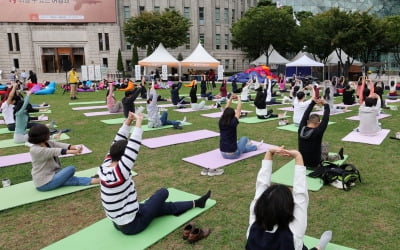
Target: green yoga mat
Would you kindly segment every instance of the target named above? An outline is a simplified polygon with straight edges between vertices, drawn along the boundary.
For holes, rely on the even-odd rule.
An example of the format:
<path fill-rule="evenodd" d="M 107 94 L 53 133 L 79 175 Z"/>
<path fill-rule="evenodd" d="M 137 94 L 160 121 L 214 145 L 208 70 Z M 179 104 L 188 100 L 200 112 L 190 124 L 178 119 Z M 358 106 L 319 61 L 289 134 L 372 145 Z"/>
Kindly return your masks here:
<path fill-rule="evenodd" d="M 287 124 L 289 125 L 279 126 L 277 127 L 278 129 L 285 130 L 293 132 L 298 132 L 298 128 L 300 127 L 298 127 L 293 124 Z M 329 122 L 328 125 L 334 124 L 337 122 Z"/>
<path fill-rule="evenodd" d="M 99 185 L 79 186 L 65 186 L 51 191 L 43 192 L 37 191 L 32 181 L 16 184 L 5 188 L 0 188 L 0 211 L 18 206 L 52 198 L 71 193 L 90 188 L 96 187 Z M 97 174 L 98 167 L 94 167 L 96 168 L 92 168 L 76 172 L 74 176 L 83 177 L 89 177 Z M 132 175 L 135 176 L 138 174 L 132 170 Z"/>
<path fill-rule="evenodd" d="M 70 102 L 69 105 L 79 105 L 94 104 L 104 104 L 107 102 L 103 101 L 89 101 L 85 102 Z"/>
<path fill-rule="evenodd" d="M 202 213 L 206 211 L 216 204 L 216 200 L 208 199 L 205 209 L 195 208 L 190 210 L 179 216 L 174 216 L 172 215 L 159 217 L 153 220 L 151 224 L 143 231 L 136 235 L 125 235 L 115 229 L 110 219 L 106 218 L 99 221 L 76 233 L 50 245 L 44 249 L 50 250 L 52 249 L 56 250 L 85 249 L 89 250 L 93 249 L 100 250 L 136 249 L 134 250 L 145 249 L 152 245 L 186 223 Z M 182 191 L 173 188 L 169 188 L 169 201 L 181 201 L 197 199 L 199 196 Z M 181 235 L 179 235 L 179 241 L 182 241 Z"/>
<path fill-rule="evenodd" d="M 318 244 L 319 240 L 319 239 L 308 236 L 304 236 L 303 241 L 304 245 L 308 247 L 309 249 L 316 246 Z M 325 249 L 326 250 L 355 250 L 355 249 L 347 247 L 332 243 L 329 243 Z"/>
<path fill-rule="evenodd" d="M 26 144 L 22 143 L 18 143 L 18 144 L 14 142 L 14 139 L 8 139 L 4 140 L 0 140 L 0 148 L 6 148 L 19 146 L 23 146 Z M 66 140 L 71 138 L 66 134 L 62 133 L 60 139 L 58 140 Z"/>
<path fill-rule="evenodd" d="M 111 119 L 101 120 L 101 122 L 102 122 L 109 125 L 122 124 L 126 118 L 122 117 L 118 118 Z"/>
<path fill-rule="evenodd" d="M 289 186 L 293 186 L 293 180 L 294 174 L 293 169 L 295 164 L 295 160 L 292 160 L 280 168 L 272 174 L 271 179 L 272 182 Z M 319 191 L 322 187 L 324 185 L 322 180 L 319 178 L 313 178 L 306 176 L 307 182 L 308 190 L 313 191 Z M 348 155 L 345 155 L 343 160 L 335 161 L 335 163 L 340 164 L 344 163 L 348 157 Z M 314 172 L 311 170 L 307 170 L 306 172 L 307 176 L 309 173 Z"/>
<path fill-rule="evenodd" d="M 271 121 L 276 120 L 288 118 L 291 116 L 278 117 L 280 118 L 277 117 L 265 119 L 260 119 L 255 116 L 251 116 L 253 117 L 247 117 L 241 118 L 240 117 L 239 122 L 246 123 L 258 123 Z"/>

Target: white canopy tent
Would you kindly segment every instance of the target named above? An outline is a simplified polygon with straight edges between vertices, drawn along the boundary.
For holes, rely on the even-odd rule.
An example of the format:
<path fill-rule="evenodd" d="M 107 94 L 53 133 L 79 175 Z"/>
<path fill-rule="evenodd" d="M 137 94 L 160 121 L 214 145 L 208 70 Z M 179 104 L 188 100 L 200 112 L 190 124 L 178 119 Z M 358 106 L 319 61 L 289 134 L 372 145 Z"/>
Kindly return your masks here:
<path fill-rule="evenodd" d="M 268 64 L 286 64 L 290 62 L 290 61 L 285 58 L 281 55 L 280 56 L 279 52 L 274 49 L 272 45 L 269 48 L 268 52 L 269 56 Z M 254 64 L 258 66 L 261 65 L 265 65 L 266 63 L 266 56 L 267 55 L 263 54 L 255 60 L 250 63 L 250 64 Z"/>
<path fill-rule="evenodd" d="M 215 68 L 219 66 L 220 62 L 209 54 L 203 47 L 200 42 L 192 53 L 187 57 L 183 60 L 181 61 L 181 65 L 182 67 L 193 68 Z"/>
<path fill-rule="evenodd" d="M 156 50 L 149 56 L 138 62 L 140 66 L 149 67 L 159 67 L 163 65 L 166 65 L 170 67 L 178 67 L 180 63 L 179 62 L 179 61 L 170 54 L 161 43 L 160 43 Z"/>
<path fill-rule="evenodd" d="M 303 55 L 303 56 L 296 60 L 286 64 L 286 67 L 296 67 L 296 76 L 297 74 L 297 68 L 300 67 L 323 67 L 324 69 L 324 64 L 311 59 L 307 55 Z"/>
<path fill-rule="evenodd" d="M 346 62 L 348 56 L 342 49 L 340 59 L 338 56 L 335 50 L 328 56 L 326 63 L 327 64 L 338 64 L 338 63 L 340 60 L 341 57 L 342 61 L 342 62 Z M 354 60 L 350 56 L 350 62 L 353 61 L 352 65 L 361 66 L 362 66 L 362 63 L 360 61 Z"/>

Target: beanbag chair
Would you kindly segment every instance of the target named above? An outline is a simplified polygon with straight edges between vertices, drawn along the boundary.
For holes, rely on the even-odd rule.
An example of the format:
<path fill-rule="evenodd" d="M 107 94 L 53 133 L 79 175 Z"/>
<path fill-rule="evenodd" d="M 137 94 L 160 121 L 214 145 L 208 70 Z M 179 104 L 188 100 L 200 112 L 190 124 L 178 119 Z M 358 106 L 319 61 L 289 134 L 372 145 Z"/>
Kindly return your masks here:
<path fill-rule="evenodd" d="M 50 82 L 50 84 L 44 88 L 35 92 L 34 94 L 37 95 L 45 95 L 54 94 L 56 87 L 56 83 L 54 82 Z"/>
<path fill-rule="evenodd" d="M 135 87 L 134 83 L 132 81 L 128 81 L 128 84 L 126 88 L 120 89 L 116 89 L 119 91 L 130 91 L 134 89 Z"/>
<path fill-rule="evenodd" d="M 95 91 L 92 87 L 91 89 L 92 82 L 90 81 L 86 81 L 84 86 L 83 88 L 81 87 L 82 88 L 77 88 L 77 92 L 91 92 Z"/>
<path fill-rule="evenodd" d="M 7 85 L 0 85 L 0 90 L 7 90 L 8 86 L 7 88 Z"/>

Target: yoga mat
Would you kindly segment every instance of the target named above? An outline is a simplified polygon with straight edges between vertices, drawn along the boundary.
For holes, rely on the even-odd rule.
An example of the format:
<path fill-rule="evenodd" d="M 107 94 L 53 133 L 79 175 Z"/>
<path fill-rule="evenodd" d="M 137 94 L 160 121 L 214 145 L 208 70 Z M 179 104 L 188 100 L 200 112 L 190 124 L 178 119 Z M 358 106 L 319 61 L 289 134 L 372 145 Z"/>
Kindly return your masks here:
<path fill-rule="evenodd" d="M 186 108 L 176 109 L 173 110 L 175 111 L 185 113 L 190 112 L 203 111 L 212 109 L 216 109 L 214 108 L 206 107 L 202 109 L 198 110 L 194 110 L 190 107 Z"/>
<path fill-rule="evenodd" d="M 298 132 L 298 128 L 300 127 L 295 126 L 293 123 L 291 124 L 280 126 L 277 127 L 278 129 L 285 130 L 292 132 Z M 328 122 L 328 125 L 334 124 L 337 122 Z"/>
<path fill-rule="evenodd" d="M 105 101 L 89 101 L 85 102 L 70 102 L 69 105 L 79 105 L 94 104 L 104 104 L 107 102 Z"/>
<path fill-rule="evenodd" d="M 202 116 L 212 118 L 219 118 L 221 117 L 223 112 L 221 110 L 220 112 L 210 113 L 205 114 L 201 114 Z M 242 110 L 242 112 L 245 112 L 250 113 L 254 111 Z"/>
<path fill-rule="evenodd" d="M 14 133 L 14 131 L 9 131 L 7 127 L 5 128 L 0 128 L 0 134 L 7 134 Z"/>
<path fill-rule="evenodd" d="M 32 120 L 31 122 L 46 121 L 48 121 L 48 116 L 43 116 L 43 117 L 37 120 Z M 5 124 L 5 121 L 4 120 L 0 120 L 0 124 Z"/>
<path fill-rule="evenodd" d="M 271 182 L 289 186 L 293 186 L 293 182 L 294 174 L 293 169 L 295 164 L 295 160 L 293 159 L 273 173 L 271 177 Z M 312 178 L 307 176 L 306 178 L 307 182 L 308 190 L 313 191 L 319 191 L 322 187 L 324 185 L 322 179 L 318 178 Z M 347 159 L 349 155 L 345 155 L 343 160 L 335 161 L 335 163 L 340 164 L 344 163 Z M 310 173 L 314 171 L 312 170 L 306 170 L 306 174 L 308 175 Z"/>
<path fill-rule="evenodd" d="M 303 239 L 303 242 L 305 246 L 307 246 L 308 249 L 310 249 L 313 247 L 317 246 L 319 239 L 305 235 Z M 356 249 L 347 247 L 332 243 L 328 243 L 328 244 L 325 249 L 326 250 L 354 250 Z"/>
<path fill-rule="evenodd" d="M 162 129 L 173 128 L 173 125 L 167 125 L 155 128 L 149 128 L 147 125 L 147 124 L 143 125 L 142 124 L 142 129 L 144 132 L 149 131 L 159 130 Z M 181 126 L 193 125 L 191 124 L 193 123 L 184 122 L 186 123 L 181 124 Z"/>
<path fill-rule="evenodd" d="M 383 129 L 380 131 L 375 135 L 363 135 L 358 132 L 354 131 L 351 132 L 343 138 L 342 137 L 342 141 L 354 142 L 370 144 L 375 145 L 380 145 L 388 134 L 389 134 L 390 130 L 388 129 Z"/>
<path fill-rule="evenodd" d="M 399 102 L 400 100 L 400 99 L 386 99 L 384 100 L 388 103 L 392 103 Z"/>
<path fill-rule="evenodd" d="M 27 163 L 32 161 L 31 156 L 29 152 L 25 153 L 15 154 L 14 155 L 0 156 L 0 167 L 13 166 L 19 164 Z M 92 152 L 91 150 L 86 147 L 87 146 L 81 145 L 83 146 L 83 150 L 81 154 L 87 154 Z M 71 154 L 66 154 L 68 155 L 63 155 L 59 156 L 60 158 L 74 156 Z"/>
<path fill-rule="evenodd" d="M 239 122 L 244 123 L 259 123 L 271 121 L 276 120 L 288 118 L 291 116 L 277 117 L 265 119 L 260 119 L 255 116 L 252 117 L 247 117 L 241 118 L 240 117 Z"/>
<path fill-rule="evenodd" d="M 206 130 L 200 130 L 183 133 L 152 138 L 142 140 L 142 145 L 143 145 L 150 148 L 157 148 L 172 145 L 188 142 L 190 142 L 214 137 L 219 136 L 219 133 L 204 129 Z"/>
<path fill-rule="evenodd" d="M 85 116 L 90 117 L 95 116 L 110 115 L 121 114 L 124 112 L 115 113 L 111 113 L 107 110 L 108 111 L 103 111 L 93 112 L 83 113 Z"/>
<path fill-rule="evenodd" d="M 341 103 L 337 104 L 335 104 L 335 106 L 342 107 L 346 107 L 347 108 L 348 107 L 352 107 L 359 106 L 359 103 L 355 103 L 351 105 L 348 105 Z"/>
<path fill-rule="evenodd" d="M 182 160 L 204 168 L 215 169 L 246 159 L 266 152 L 268 148 L 272 147 L 273 145 L 263 143 L 258 150 L 249 152 L 242 154 L 239 158 L 235 159 L 226 159 L 222 157 L 221 153 L 219 148 L 217 149 L 200 154 L 184 158 Z M 259 143 L 253 141 L 254 145 L 255 144 Z"/>
<path fill-rule="evenodd" d="M 98 106 L 90 106 L 76 107 L 71 109 L 75 111 L 80 110 L 87 110 L 98 109 L 107 108 L 107 105 L 100 105 Z"/>
<path fill-rule="evenodd" d="M 281 108 L 278 108 L 278 110 L 286 111 L 293 112 L 294 110 L 294 108 L 292 107 L 285 107 Z"/>
<path fill-rule="evenodd" d="M 106 218 L 99 221 L 63 239 L 50 245 L 44 249 L 49 250 L 53 249 L 58 250 L 85 249 L 107 250 L 132 249 L 138 250 L 147 248 L 154 244 L 175 230 L 212 207 L 216 204 L 215 200 L 209 199 L 206 204 L 205 208 L 195 208 L 187 211 L 179 216 L 168 215 L 155 218 L 147 228 L 139 234 L 133 235 L 125 235 L 115 229 L 110 219 Z M 199 198 L 199 196 L 182 191 L 173 188 L 169 188 L 169 196 L 168 201 L 178 201 L 193 200 Z M 179 240 L 182 240 L 180 235 Z"/>
<path fill-rule="evenodd" d="M 22 146 L 26 145 L 24 143 L 20 143 L 18 144 L 14 142 L 14 139 L 8 139 L 4 140 L 0 140 L 0 148 L 5 148 L 18 146 Z M 67 134 L 63 133 L 62 132 L 60 139 L 58 140 L 66 140 L 70 138 Z"/>
<path fill-rule="evenodd" d="M 392 116 L 388 114 L 382 114 L 380 113 L 377 117 L 377 119 L 381 119 Z M 360 120 L 360 118 L 358 115 L 356 116 L 347 117 L 346 119 L 358 121 Z"/>
<path fill-rule="evenodd" d="M 345 111 L 342 109 L 338 109 L 340 110 L 336 110 L 338 111 L 334 113 L 330 113 L 330 116 L 334 115 L 343 114 L 351 111 L 353 110 L 349 110 Z M 317 114 L 321 116 L 323 116 L 324 112 L 325 111 L 321 110 L 319 111 L 311 112 L 311 114 Z"/>
<path fill-rule="evenodd" d="M 165 108 L 172 107 L 176 107 L 176 105 L 174 105 L 171 103 L 167 104 L 163 104 L 157 105 L 158 107 Z"/>
<path fill-rule="evenodd" d="M 102 122 L 109 125 L 120 124 L 122 124 L 125 120 L 127 118 L 123 117 L 119 117 L 121 118 L 109 119 L 105 120 L 101 120 L 101 122 Z"/>

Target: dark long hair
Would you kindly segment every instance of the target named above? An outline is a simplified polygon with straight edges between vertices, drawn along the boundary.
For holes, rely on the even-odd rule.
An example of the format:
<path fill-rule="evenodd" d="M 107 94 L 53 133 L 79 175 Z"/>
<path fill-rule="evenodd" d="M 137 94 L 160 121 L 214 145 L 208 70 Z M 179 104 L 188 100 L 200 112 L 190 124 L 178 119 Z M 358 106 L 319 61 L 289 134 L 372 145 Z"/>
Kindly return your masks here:
<path fill-rule="evenodd" d="M 42 124 L 38 124 L 36 125 L 31 127 L 28 133 L 28 141 L 33 144 L 37 144 L 42 143 L 48 141 L 50 137 L 50 133 L 49 129 L 46 125 Z"/>
<path fill-rule="evenodd" d="M 235 110 L 233 108 L 229 107 L 226 107 L 220 119 L 220 124 L 223 126 L 228 126 L 233 118 L 235 117 Z"/>
<path fill-rule="evenodd" d="M 294 219 L 293 213 L 294 207 L 294 202 L 293 198 L 292 193 L 289 188 L 283 185 L 278 184 L 276 185 L 271 185 L 268 189 L 264 191 L 257 201 L 254 208 L 254 213 L 256 218 L 255 223 L 256 223 L 265 230 L 272 230 L 275 224 L 281 227 L 287 227 L 290 222 Z"/>

